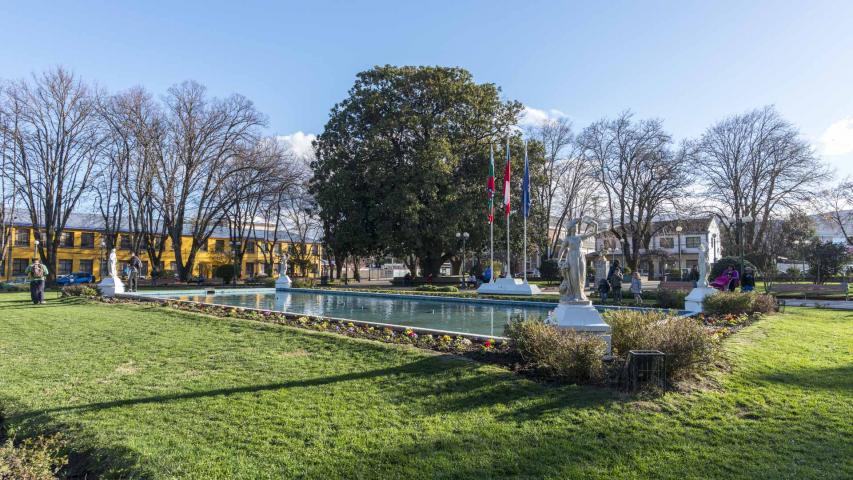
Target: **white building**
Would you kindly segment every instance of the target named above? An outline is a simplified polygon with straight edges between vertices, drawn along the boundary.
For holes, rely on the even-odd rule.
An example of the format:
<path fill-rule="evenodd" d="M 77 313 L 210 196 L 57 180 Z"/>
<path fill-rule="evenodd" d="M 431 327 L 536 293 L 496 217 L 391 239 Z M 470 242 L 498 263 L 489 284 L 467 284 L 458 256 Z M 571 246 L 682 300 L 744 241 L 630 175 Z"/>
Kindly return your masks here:
<path fill-rule="evenodd" d="M 660 278 L 662 274 L 672 270 L 680 270 L 685 277 L 692 267 L 697 266 L 700 245 L 706 245 L 710 263 L 715 263 L 722 255 L 720 227 L 718 221 L 712 217 L 679 219 L 653 222 L 651 230 L 652 234 L 648 248 L 640 248 L 640 260 L 638 264 L 639 271 L 650 278 Z M 609 260 L 617 259 L 624 265 L 625 261 L 620 242 L 613 234 L 608 232 L 598 236 L 596 240 L 596 251 L 605 252 Z"/>

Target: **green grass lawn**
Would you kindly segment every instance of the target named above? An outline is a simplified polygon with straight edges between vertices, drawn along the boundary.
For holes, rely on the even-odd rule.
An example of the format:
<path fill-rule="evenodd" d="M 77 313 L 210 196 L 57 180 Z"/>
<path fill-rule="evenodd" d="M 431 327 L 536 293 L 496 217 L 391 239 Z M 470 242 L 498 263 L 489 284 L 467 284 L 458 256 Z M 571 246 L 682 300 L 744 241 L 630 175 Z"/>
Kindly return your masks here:
<path fill-rule="evenodd" d="M 76 452 L 75 462 L 107 478 L 722 478 L 852 478 L 853 469 L 853 313 L 793 308 L 744 329 L 725 343 L 731 367 L 706 381 L 716 387 L 644 400 L 625 397 L 602 388 L 542 385 L 496 367 L 448 355 L 240 320 L 221 320 L 151 305 L 129 306 L 52 299 L 44 306 L 30 306 L 21 294 L 0 294 L 0 399 L 8 432 L 22 436 L 64 429 Z"/>

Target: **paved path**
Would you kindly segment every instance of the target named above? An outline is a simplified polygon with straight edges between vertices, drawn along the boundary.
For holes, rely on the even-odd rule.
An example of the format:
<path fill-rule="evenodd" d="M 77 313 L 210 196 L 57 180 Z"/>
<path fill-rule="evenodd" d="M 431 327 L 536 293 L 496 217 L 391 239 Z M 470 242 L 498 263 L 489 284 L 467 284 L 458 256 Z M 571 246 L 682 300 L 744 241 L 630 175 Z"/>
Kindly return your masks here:
<path fill-rule="evenodd" d="M 853 301 L 842 301 L 818 300 L 788 299 L 784 299 L 785 306 L 819 307 L 824 308 L 842 310 L 853 310 Z"/>

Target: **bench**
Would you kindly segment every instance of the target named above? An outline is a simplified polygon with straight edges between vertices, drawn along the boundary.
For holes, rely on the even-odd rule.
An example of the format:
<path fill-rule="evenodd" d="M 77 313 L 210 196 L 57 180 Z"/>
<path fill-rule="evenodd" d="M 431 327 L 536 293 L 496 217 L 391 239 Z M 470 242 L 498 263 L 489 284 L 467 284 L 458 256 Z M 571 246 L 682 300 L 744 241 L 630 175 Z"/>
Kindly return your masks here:
<path fill-rule="evenodd" d="M 822 295 L 831 294 L 844 294 L 845 300 L 849 300 L 848 282 L 843 282 L 839 284 L 773 284 L 768 289 L 768 293 L 772 293 L 776 294 L 783 293 L 802 293 L 803 299 L 807 298 L 808 294 L 818 294 Z"/>
<path fill-rule="evenodd" d="M 696 286 L 696 282 L 692 281 L 666 281 L 664 282 L 660 282 L 657 289 L 662 290 L 685 291 L 690 291 Z"/>

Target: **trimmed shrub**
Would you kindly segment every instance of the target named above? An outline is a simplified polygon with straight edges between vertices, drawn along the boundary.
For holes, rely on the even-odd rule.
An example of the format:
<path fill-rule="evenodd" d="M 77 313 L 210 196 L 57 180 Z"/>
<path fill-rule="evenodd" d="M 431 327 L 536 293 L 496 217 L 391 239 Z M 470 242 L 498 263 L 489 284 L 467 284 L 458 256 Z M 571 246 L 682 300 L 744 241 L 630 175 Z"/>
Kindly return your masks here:
<path fill-rule="evenodd" d="M 734 292 L 721 292 L 708 296 L 703 300 L 703 311 L 708 315 L 734 315 L 760 313 L 770 313 L 778 310 L 778 305 L 776 299 L 770 295 L 760 294 L 753 292 L 746 293 Z"/>
<path fill-rule="evenodd" d="M 11 438 L 0 444 L 0 479 L 53 480 L 68 462 L 68 458 L 60 454 L 64 444 L 58 435 L 51 437 L 38 437 L 25 440 L 16 446 Z"/>
<path fill-rule="evenodd" d="M 99 293 L 96 289 L 86 285 L 69 285 L 61 288 L 61 297 L 94 297 L 99 295 Z"/>
<path fill-rule="evenodd" d="M 578 383 L 589 383 L 601 381 L 605 373 L 603 358 L 606 347 L 604 340 L 593 334 L 560 329 L 537 320 L 515 320 L 507 325 L 505 335 L 510 338 L 525 366 L 545 376 L 559 380 Z"/>
<path fill-rule="evenodd" d="M 314 279 L 310 278 L 305 278 L 299 277 L 301 278 L 295 278 L 291 279 L 291 286 L 294 288 L 314 288 Z"/>
<path fill-rule="evenodd" d="M 235 275 L 235 268 L 233 264 L 222 264 L 217 266 L 213 269 L 213 273 L 216 278 L 222 279 L 223 283 L 227 284 L 231 282 Z"/>
<path fill-rule="evenodd" d="M 539 270 L 540 270 L 540 274 L 543 279 L 558 279 L 560 276 L 559 267 L 557 259 L 546 259 L 541 262 Z"/>
<path fill-rule="evenodd" d="M 457 287 L 448 285 L 444 286 L 440 286 L 429 284 L 424 284 L 426 285 L 421 285 L 415 288 L 416 291 L 433 292 L 456 293 L 460 291 Z"/>
<path fill-rule="evenodd" d="M 717 342 L 713 335 L 695 318 L 671 316 L 663 312 L 644 312 L 628 310 L 607 311 L 603 316 L 605 321 L 611 326 L 612 332 L 611 340 L 613 353 L 624 358 L 630 350 L 658 350 L 666 354 L 666 368 L 668 376 L 672 378 L 679 378 L 712 360 L 716 351 Z"/>
<path fill-rule="evenodd" d="M 30 287 L 29 288 L 29 283 L 0 283 L 0 291 L 9 292 L 28 292 Z"/>
<path fill-rule="evenodd" d="M 685 305 L 685 299 L 688 294 L 687 292 L 675 290 L 659 289 L 656 295 L 659 308 L 672 309 L 683 309 Z"/>
<path fill-rule="evenodd" d="M 274 287 L 275 285 L 276 279 L 272 277 L 266 277 L 262 279 L 261 283 L 266 287 Z"/>

